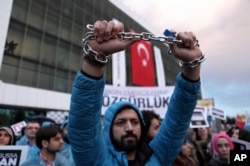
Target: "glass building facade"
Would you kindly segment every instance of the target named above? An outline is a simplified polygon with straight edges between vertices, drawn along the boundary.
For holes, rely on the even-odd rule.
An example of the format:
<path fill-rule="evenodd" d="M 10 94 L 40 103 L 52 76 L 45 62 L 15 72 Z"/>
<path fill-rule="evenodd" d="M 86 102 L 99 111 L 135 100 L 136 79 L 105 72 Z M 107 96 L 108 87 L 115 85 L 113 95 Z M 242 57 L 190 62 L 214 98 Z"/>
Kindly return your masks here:
<path fill-rule="evenodd" d="M 92 24 L 97 20 L 110 20 L 115 18 L 123 22 L 127 32 L 131 27 L 137 32 L 145 32 L 149 31 L 107 0 L 13 0 L 12 10 L 9 24 L 0 74 L 0 80 L 6 83 L 66 93 L 70 93 L 75 74 L 80 69 L 82 56 L 82 47 L 81 42 L 87 30 L 86 27 L 87 24 Z M 18 122 L 20 118 L 14 118 L 11 116 L 25 117 L 32 115 L 41 114 L 45 115 L 48 110 L 44 108 L 37 109 L 33 108 L 19 107 L 12 105 L 0 105 L 0 118 L 9 118 L 11 123 Z M 174 85 L 176 75 L 180 70 L 176 60 L 171 56 L 167 54 L 166 47 L 160 43 L 152 42 L 156 46 L 161 49 L 166 81 L 166 85 Z M 108 63 L 105 74 L 107 79 L 107 84 L 112 84 L 112 63 Z M 127 85 L 132 86 L 130 71 L 132 67 L 127 62 Z M 126 50 L 126 57 L 129 62 L 130 57 L 128 50 Z M 6 116 L 6 111 L 9 112 Z"/>

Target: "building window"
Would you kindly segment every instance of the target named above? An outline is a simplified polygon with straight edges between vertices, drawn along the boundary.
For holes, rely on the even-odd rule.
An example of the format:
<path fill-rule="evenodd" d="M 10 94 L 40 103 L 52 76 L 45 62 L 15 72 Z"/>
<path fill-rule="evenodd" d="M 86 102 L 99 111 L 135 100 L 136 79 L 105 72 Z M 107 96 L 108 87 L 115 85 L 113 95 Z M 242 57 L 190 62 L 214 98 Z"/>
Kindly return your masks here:
<path fill-rule="evenodd" d="M 54 76 L 54 68 L 42 65 L 41 64 L 41 68 L 39 73 L 39 77 L 38 88 L 53 90 L 53 86 L 54 80 L 53 82 Z"/>
<path fill-rule="evenodd" d="M 57 36 L 58 32 L 59 19 L 59 15 L 55 13 L 51 12 L 48 12 L 46 20 L 46 23 L 45 28 L 46 32 L 54 35 Z"/>
<path fill-rule="evenodd" d="M 22 50 L 23 56 L 24 57 L 34 60 L 39 60 L 40 51 L 41 43 L 41 33 L 35 31 L 31 29 L 28 29 L 27 35 L 25 41 L 23 42 L 23 46 Z"/>
<path fill-rule="evenodd" d="M 24 35 L 24 31 L 25 31 L 23 26 L 20 25 L 13 22 L 11 22 L 9 26 L 8 36 L 7 37 L 6 42 L 7 46 L 6 44 L 6 50 L 4 50 L 8 53 L 17 55 L 21 55 L 22 46 Z"/>
<path fill-rule="evenodd" d="M 68 69 L 69 65 L 70 48 L 70 45 L 65 43 L 61 42 L 59 48 L 58 47 L 57 62 L 57 67 L 59 68 Z"/>
<path fill-rule="evenodd" d="M 28 24 L 33 26 L 39 29 L 42 29 L 43 27 L 44 18 L 45 12 L 45 8 L 36 3 L 32 3 L 32 4 L 28 18 Z"/>
<path fill-rule="evenodd" d="M 46 111 L 44 110 L 38 110 L 22 108 L 16 108 L 0 107 L 0 126 L 5 125 L 12 125 L 18 122 L 25 121 L 26 121 L 30 118 L 34 116 L 40 115 L 41 116 L 46 116 Z"/>
<path fill-rule="evenodd" d="M 55 65 L 55 61 L 56 53 L 57 43 L 56 38 L 51 37 L 47 35 L 46 34 L 44 41 L 42 51 L 41 49 L 42 59 L 41 57 L 42 64 L 53 65 Z"/>
<path fill-rule="evenodd" d="M 67 18 L 63 18 L 61 22 L 60 30 L 59 33 L 60 37 L 66 40 L 70 41 L 71 39 L 71 28 L 72 22 Z"/>
<path fill-rule="evenodd" d="M 3 60 L 2 68 L 1 69 L 0 76 L 1 80 L 3 80 L 5 82 L 13 83 L 17 83 L 18 69 L 19 60 L 13 57 L 5 56 Z"/>
<path fill-rule="evenodd" d="M 28 14 L 28 9 L 29 5 L 27 1 L 21 0 L 22 1 L 18 0 L 14 0 L 13 2 L 13 6 L 11 16 L 16 19 L 23 22 L 26 22 L 27 12 Z"/>
<path fill-rule="evenodd" d="M 37 72 L 38 72 L 37 68 L 37 64 L 32 62 L 24 61 L 23 61 L 21 65 L 22 65 L 20 69 L 19 70 L 19 80 L 18 82 L 22 85 L 30 86 L 32 87 L 36 87 L 37 77 Z"/>
<path fill-rule="evenodd" d="M 81 61 L 82 57 L 81 47 L 73 47 L 70 58 L 69 67 L 71 71 L 75 71 L 75 72 L 79 70 L 81 68 L 82 60 Z"/>
<path fill-rule="evenodd" d="M 57 73 L 55 79 L 55 89 L 53 90 L 64 92 L 68 91 L 67 87 L 68 89 L 67 83 L 68 85 L 68 73 L 63 71 L 57 71 Z"/>

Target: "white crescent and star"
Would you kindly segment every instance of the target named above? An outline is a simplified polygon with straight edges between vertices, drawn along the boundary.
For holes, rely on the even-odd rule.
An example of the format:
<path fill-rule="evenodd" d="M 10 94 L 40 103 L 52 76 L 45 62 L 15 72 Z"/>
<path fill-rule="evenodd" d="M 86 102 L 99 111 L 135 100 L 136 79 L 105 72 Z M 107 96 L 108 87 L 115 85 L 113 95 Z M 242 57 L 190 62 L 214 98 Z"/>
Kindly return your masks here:
<path fill-rule="evenodd" d="M 148 50 L 144 44 L 143 43 L 139 43 L 137 47 L 137 52 L 141 59 L 142 66 L 147 67 L 147 66 L 149 59 L 149 54 Z M 141 53 L 145 52 L 145 56 L 143 56 L 143 54 Z"/>

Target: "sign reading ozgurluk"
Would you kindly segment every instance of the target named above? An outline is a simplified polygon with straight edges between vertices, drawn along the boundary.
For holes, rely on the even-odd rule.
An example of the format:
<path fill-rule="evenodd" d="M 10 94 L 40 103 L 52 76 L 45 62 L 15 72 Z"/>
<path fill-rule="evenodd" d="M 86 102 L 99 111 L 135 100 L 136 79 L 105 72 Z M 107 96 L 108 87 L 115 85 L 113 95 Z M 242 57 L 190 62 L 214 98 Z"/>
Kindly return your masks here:
<path fill-rule="evenodd" d="M 163 118 L 164 117 L 167 110 L 168 105 L 169 101 L 174 89 L 174 86 L 162 87 L 118 87 L 114 86 L 106 85 L 104 91 L 102 107 L 102 114 L 103 116 L 105 112 L 108 107 L 114 103 L 120 101 L 128 101 L 136 105 L 142 110 L 153 110 L 157 113 Z"/>
<path fill-rule="evenodd" d="M 0 146 L 0 166 L 18 166 L 27 159 L 28 146 Z"/>

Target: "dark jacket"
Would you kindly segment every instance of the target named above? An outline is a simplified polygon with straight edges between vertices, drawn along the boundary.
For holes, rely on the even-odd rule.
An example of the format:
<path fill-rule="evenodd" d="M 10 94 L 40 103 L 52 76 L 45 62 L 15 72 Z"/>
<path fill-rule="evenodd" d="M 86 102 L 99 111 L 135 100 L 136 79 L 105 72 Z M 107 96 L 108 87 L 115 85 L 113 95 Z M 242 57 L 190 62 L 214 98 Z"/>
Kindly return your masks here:
<path fill-rule="evenodd" d="M 217 156 L 213 157 L 208 163 L 208 166 L 230 166 L 230 165 L 229 161 L 221 158 Z"/>

